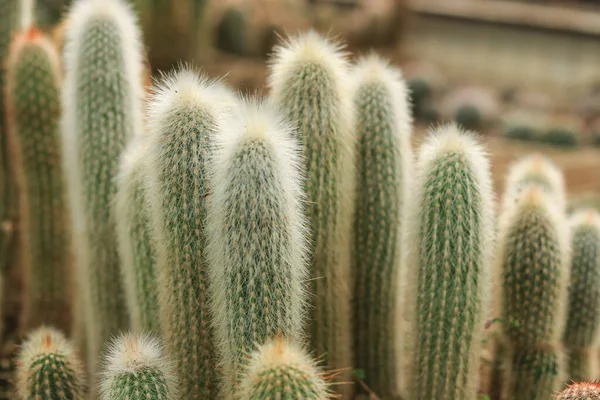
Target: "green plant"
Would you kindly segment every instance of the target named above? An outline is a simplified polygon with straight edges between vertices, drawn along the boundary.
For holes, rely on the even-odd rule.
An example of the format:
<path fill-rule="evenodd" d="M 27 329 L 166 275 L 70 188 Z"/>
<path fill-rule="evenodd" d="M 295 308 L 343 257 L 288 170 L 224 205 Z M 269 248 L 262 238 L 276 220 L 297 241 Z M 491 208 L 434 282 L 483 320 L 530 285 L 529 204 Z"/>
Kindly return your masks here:
<path fill-rule="evenodd" d="M 579 143 L 578 133 L 574 130 L 566 128 L 552 128 L 545 132 L 540 138 L 541 141 L 547 143 L 557 146 L 566 147 L 576 147 Z"/>
<path fill-rule="evenodd" d="M 385 399 L 397 396 L 397 381 L 398 366 L 396 350 L 397 343 L 395 321 L 397 313 L 398 277 L 400 266 L 399 237 L 405 199 L 410 187 L 412 152 L 410 141 L 412 127 L 406 85 L 399 72 L 378 56 L 370 56 L 359 61 L 354 68 L 352 79 L 356 86 L 352 94 L 357 113 L 356 130 L 358 140 L 357 161 L 357 191 L 354 227 L 353 265 L 354 281 L 354 336 L 355 366 L 365 370 L 367 386 Z"/>
<path fill-rule="evenodd" d="M 466 104 L 459 107 L 456 111 L 454 116 L 454 120 L 461 126 L 467 129 L 475 129 L 481 126 L 483 119 L 481 112 L 477 106 L 469 104 Z"/>
<path fill-rule="evenodd" d="M 245 15 L 243 11 L 235 6 L 226 10 L 221 20 L 217 26 L 216 31 L 217 47 L 221 50 L 239 55 L 244 55 L 247 50 L 247 41 L 248 29 Z"/>
<path fill-rule="evenodd" d="M 600 383 L 594 382 L 577 382 L 570 385 L 553 398 L 556 400 L 600 400 Z"/>
<path fill-rule="evenodd" d="M 534 140 L 536 133 L 535 129 L 532 127 L 524 125 L 517 125 L 506 128 L 504 135 L 508 138 L 512 139 L 516 139 L 526 141 Z"/>

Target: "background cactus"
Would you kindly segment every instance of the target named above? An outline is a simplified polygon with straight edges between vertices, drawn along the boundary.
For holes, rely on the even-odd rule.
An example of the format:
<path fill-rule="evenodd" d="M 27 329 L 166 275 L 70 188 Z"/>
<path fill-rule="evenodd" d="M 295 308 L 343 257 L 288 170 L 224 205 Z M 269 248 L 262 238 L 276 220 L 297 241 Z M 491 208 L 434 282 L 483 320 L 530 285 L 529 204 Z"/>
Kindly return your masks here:
<path fill-rule="evenodd" d="M 28 278 L 27 303 L 27 326 L 32 329 L 44 323 L 57 327 L 62 331 L 69 332 L 71 328 L 72 284 L 72 262 L 68 213 L 61 159 L 59 123 L 60 115 L 60 61 L 56 50 L 48 38 L 33 27 L 19 35 L 13 43 L 7 66 L 7 107 L 9 119 L 8 133 L 12 151 L 12 158 L 20 192 L 21 240 L 23 247 L 22 262 Z"/>
<path fill-rule="evenodd" d="M 171 400 L 177 398 L 175 374 L 173 374 L 171 362 L 164 356 L 162 347 L 157 339 L 147 335 L 125 334 L 112 341 L 105 357 L 100 388 L 100 400 Z"/>
<path fill-rule="evenodd" d="M 594 382 L 578 382 L 574 383 L 559 393 L 555 398 L 555 400 L 600 400 L 600 383 Z"/>
<path fill-rule="evenodd" d="M 216 360 L 208 309 L 208 279 L 205 226 L 206 222 L 206 198 L 209 194 L 205 166 L 210 154 L 213 139 L 225 114 L 233 103 L 233 95 L 219 83 L 200 78 L 190 70 L 183 69 L 165 79 L 157 89 L 151 100 L 149 108 L 149 147 L 147 157 L 147 174 L 154 240 L 157 245 L 157 267 L 159 282 L 159 301 L 162 331 L 176 365 L 176 372 L 181 382 L 181 397 L 188 399 L 199 399 L 215 397 Z"/>
<path fill-rule="evenodd" d="M 597 346 L 600 323 L 600 216 L 595 209 L 585 209 L 574 214 L 571 218 L 571 245 L 572 251 L 567 322 L 563 339 L 569 360 L 568 367 L 568 379 L 573 381 L 590 380 L 597 378 L 598 350 Z"/>
<path fill-rule="evenodd" d="M 447 125 L 434 130 L 420 150 L 415 190 L 409 201 L 406 244 L 409 258 L 406 265 L 411 266 L 411 272 L 407 274 L 410 305 L 407 309 L 414 328 L 414 364 L 410 375 L 412 383 L 411 399 L 441 399 L 476 400 L 481 344 L 481 336 L 486 308 L 494 232 L 493 196 L 488 162 L 482 148 L 471 135 L 464 132 L 454 125 Z"/>
<path fill-rule="evenodd" d="M 412 127 L 406 86 L 399 72 L 377 56 L 370 56 L 359 61 L 354 68 L 352 80 L 356 85 L 353 92 L 353 99 L 357 112 L 356 129 L 358 144 L 356 215 L 354 225 L 354 253 L 352 258 L 355 287 L 355 306 L 354 333 L 355 367 L 365 370 L 366 382 L 375 393 L 385 399 L 397 397 L 397 344 L 396 325 L 399 271 L 400 265 L 400 230 L 406 194 L 409 190 L 412 161 L 410 138 Z"/>
<path fill-rule="evenodd" d="M 129 312 L 131 317 L 131 327 L 134 332 L 151 331 L 160 331 L 159 320 L 158 291 L 156 277 L 156 254 L 155 243 L 151 241 L 149 211 L 146 206 L 148 201 L 143 180 L 144 166 L 144 160 L 147 150 L 147 141 L 144 136 L 138 135 L 132 139 L 122 155 L 118 177 L 115 214 L 117 222 L 117 236 Z"/>
<path fill-rule="evenodd" d="M 49 327 L 41 327 L 28 335 L 19 354 L 17 364 L 17 395 L 20 400 L 53 400 L 60 399 L 83 400 L 85 393 L 85 386 L 83 368 L 77 356 L 69 343 L 61 332 Z"/>
<path fill-rule="evenodd" d="M 286 117 L 293 123 L 303 147 L 306 172 L 307 214 L 311 235 L 309 239 L 310 271 L 312 285 L 309 324 L 309 331 L 312 347 L 328 367 L 344 370 L 337 379 L 348 382 L 351 378 L 352 357 L 352 321 L 351 232 L 355 175 L 354 168 L 354 116 L 352 104 L 349 94 L 348 65 L 340 46 L 327 41 L 312 31 L 290 39 L 282 46 L 277 47 L 271 60 L 269 83 L 272 98 L 279 104 Z M 341 385 L 335 389 L 350 398 L 352 389 L 347 385 Z"/>
<path fill-rule="evenodd" d="M 70 23 L 66 32 L 65 55 L 65 84 L 63 92 L 63 151 L 72 207 L 78 279 L 86 317 L 88 366 L 93 374 L 101 346 L 114 334 L 127 327 L 129 323 L 120 274 L 113 208 L 116 190 L 115 176 L 118 171 L 119 157 L 131 137 L 141 131 L 142 115 L 142 59 L 140 37 L 133 12 L 124 0 L 80 0 L 73 5 L 68 16 Z"/>

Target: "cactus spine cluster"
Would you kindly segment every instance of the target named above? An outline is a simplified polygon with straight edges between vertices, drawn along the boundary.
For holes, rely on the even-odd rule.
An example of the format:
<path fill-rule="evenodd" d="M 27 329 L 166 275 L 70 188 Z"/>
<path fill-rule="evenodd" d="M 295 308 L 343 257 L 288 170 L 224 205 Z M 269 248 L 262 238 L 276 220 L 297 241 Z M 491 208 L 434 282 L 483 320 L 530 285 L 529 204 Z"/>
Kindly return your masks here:
<path fill-rule="evenodd" d="M 356 109 L 356 131 L 358 143 L 357 166 L 357 191 L 354 230 L 353 262 L 355 307 L 354 334 L 355 367 L 365 370 L 366 382 L 373 391 L 384 398 L 395 398 L 397 390 L 397 337 L 395 331 L 397 312 L 398 285 L 400 262 L 400 228 L 406 194 L 408 190 L 412 163 L 412 152 L 410 143 L 411 121 L 406 86 L 399 72 L 377 56 L 373 55 L 359 61 L 354 68 L 352 79 L 356 86 L 353 92 L 353 99 Z"/>
<path fill-rule="evenodd" d="M 307 400 L 324 400 L 332 398 L 322 374 L 308 355 L 295 344 L 286 341 L 280 337 L 276 337 L 275 339 L 259 347 L 253 354 L 246 368 L 235 399 L 244 400 L 267 400 L 271 399 L 292 400 L 302 399 Z"/>
<path fill-rule="evenodd" d="M 24 343 L 17 360 L 17 395 L 20 400 L 54 400 L 58 399 L 83 400 L 85 393 L 84 373 L 80 361 L 71 346 L 62 333 L 53 328 L 41 327 L 29 334 Z"/>
<path fill-rule="evenodd" d="M 531 184 L 522 190 L 514 203 L 506 204 L 500 219 L 500 233 L 498 282 L 501 282 L 499 303 L 502 308 L 503 339 L 505 350 L 503 400 L 547 400 L 561 385 L 564 359 L 560 341 L 566 317 L 567 287 L 569 273 L 568 262 L 568 235 L 563 212 L 552 196 L 536 184 Z"/>
<path fill-rule="evenodd" d="M 176 384 L 171 362 L 164 356 L 161 344 L 153 337 L 142 334 L 126 334 L 118 337 L 111 343 L 104 361 L 100 391 L 100 400 L 171 400 L 176 399 Z"/>
<path fill-rule="evenodd" d="M 575 381 L 588 380 L 597 378 L 598 338 L 600 323 L 600 214 L 593 209 L 580 210 L 572 216 L 570 221 L 571 229 L 571 267 L 569 287 L 568 314 L 563 340 L 568 356 L 568 379 Z"/>
<path fill-rule="evenodd" d="M 132 136 L 141 130 L 142 116 L 142 62 L 140 36 L 133 12 L 124 0 L 81 0 L 74 4 L 68 17 L 70 22 L 65 35 L 65 84 L 63 92 L 63 150 L 74 223 L 73 232 L 80 293 L 82 293 L 86 319 L 88 364 L 92 373 L 101 347 L 111 336 L 128 327 L 129 321 L 121 280 L 115 228 L 116 224 L 113 205 L 117 188 L 115 180 L 121 153 Z"/>
<path fill-rule="evenodd" d="M 71 330 L 71 276 L 70 229 L 62 171 L 59 124 L 60 120 L 60 59 L 50 40 L 33 27 L 26 32 L 19 35 L 13 43 L 7 65 L 7 114 L 9 118 L 8 132 L 14 167 L 20 193 L 21 241 L 23 248 L 22 260 L 28 277 L 27 326 L 33 329 L 45 322 L 66 332 Z"/>
<path fill-rule="evenodd" d="M 303 327 L 307 271 L 305 221 L 301 206 L 302 194 L 302 177 L 298 158 L 299 147 L 293 139 L 292 130 L 272 106 L 253 99 L 243 100 L 234 118 L 229 118 L 215 140 L 216 151 L 211 167 L 208 228 L 210 241 L 209 254 L 210 285 L 217 337 L 220 342 L 221 365 L 229 379 L 238 379 L 246 358 L 255 348 L 280 334 L 287 339 L 300 341 L 303 336 Z"/>
<path fill-rule="evenodd" d="M 142 135 L 137 135 L 130 142 L 122 155 L 118 177 L 115 212 L 117 223 L 117 235 L 128 308 L 131 319 L 131 327 L 134 332 L 151 331 L 159 332 L 159 320 L 158 291 L 156 277 L 156 254 L 155 245 L 151 238 L 150 229 L 150 219 L 143 179 L 143 174 L 145 166 L 144 159 L 148 147 L 146 138 Z"/>
<path fill-rule="evenodd" d="M 410 397 L 416 399 L 441 399 L 476 400 L 484 313 L 488 302 L 486 285 L 489 281 L 494 227 L 491 181 L 488 163 L 482 148 L 471 135 L 460 130 L 454 125 L 446 125 L 434 130 L 420 151 L 417 167 L 415 190 L 409 201 L 406 244 L 411 272 L 406 274 L 411 305 L 407 307 L 414 330 L 414 354 L 411 374 L 412 388 Z"/>
<path fill-rule="evenodd" d="M 556 396 L 553 398 L 556 400 L 600 400 L 600 383 L 594 382 L 578 382 L 574 383 L 562 391 Z"/>
<path fill-rule="evenodd" d="M 309 271 L 312 285 L 308 334 L 316 354 L 324 357 L 324 365 L 345 371 L 338 376 L 343 381 L 349 381 L 353 363 L 352 348 L 352 316 L 351 235 L 355 172 L 354 150 L 355 146 L 353 105 L 349 94 L 349 66 L 339 46 L 330 42 L 312 31 L 291 39 L 283 45 L 276 48 L 271 64 L 269 83 L 272 98 L 279 104 L 286 117 L 293 123 L 302 146 L 307 177 L 304 188 L 307 195 L 306 213 L 310 230 Z M 341 385 L 335 389 L 342 392 L 350 387 Z"/>
<path fill-rule="evenodd" d="M 159 284 L 159 303 L 163 336 L 170 347 L 170 352 L 176 363 L 176 372 L 181 382 L 181 395 L 187 399 L 214 398 L 216 372 L 215 353 L 208 304 L 209 290 L 208 283 L 206 217 L 206 198 L 211 195 L 207 181 L 206 164 L 209 159 L 214 137 L 219 131 L 219 125 L 233 103 L 233 95 L 219 83 L 200 78 L 190 70 L 183 69 L 168 77 L 157 89 L 151 100 L 149 108 L 149 145 L 147 157 L 147 175 L 151 208 L 151 222 L 157 247 L 157 267 Z"/>

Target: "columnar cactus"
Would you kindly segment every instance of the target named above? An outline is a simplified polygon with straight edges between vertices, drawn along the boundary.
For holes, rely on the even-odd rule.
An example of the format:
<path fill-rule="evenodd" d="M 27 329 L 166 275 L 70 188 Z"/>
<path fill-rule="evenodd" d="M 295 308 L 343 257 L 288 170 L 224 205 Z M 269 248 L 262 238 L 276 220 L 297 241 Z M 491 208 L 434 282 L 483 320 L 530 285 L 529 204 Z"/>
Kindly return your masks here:
<path fill-rule="evenodd" d="M 53 328 L 41 327 L 28 335 L 19 353 L 17 363 L 17 375 L 16 384 L 18 398 L 22 400 L 54 400 L 58 399 L 83 400 L 85 395 L 85 388 L 83 368 L 80 361 L 67 340 L 61 332 Z"/>
<path fill-rule="evenodd" d="M 181 381 L 181 398 L 192 399 L 214 398 L 216 373 L 215 352 L 209 320 L 206 221 L 206 198 L 211 195 L 208 186 L 205 165 L 209 157 L 214 136 L 219 130 L 219 125 L 235 98 L 226 88 L 184 69 L 170 76 L 158 87 L 150 101 L 149 112 L 149 146 L 146 159 L 149 190 L 148 194 L 151 204 L 150 218 L 153 229 L 153 239 L 157 247 L 157 273 L 159 280 L 159 304 L 163 336 L 170 347 L 170 352 L 176 364 L 176 373 Z"/>
<path fill-rule="evenodd" d="M 574 383 L 562 391 L 556 396 L 553 398 L 556 400 L 600 400 L 600 383 L 594 382 L 578 382 Z"/>
<path fill-rule="evenodd" d="M 307 273 L 305 221 L 301 206 L 302 194 L 301 186 L 302 178 L 298 157 L 299 147 L 292 137 L 291 129 L 274 108 L 254 100 L 245 100 L 241 105 L 239 114 L 224 123 L 222 131 L 214 141 L 217 149 L 211 167 L 211 173 L 208 215 L 210 285 L 217 338 L 219 338 L 221 365 L 226 376 L 235 381 L 238 377 L 247 357 L 255 348 L 279 334 L 290 340 L 302 340 Z"/>
<path fill-rule="evenodd" d="M 310 259 L 309 270 L 312 285 L 309 321 L 309 333 L 312 347 L 328 367 L 344 370 L 338 377 L 342 381 L 349 381 L 353 362 L 352 349 L 352 319 L 351 234 L 355 175 L 354 168 L 354 152 L 355 144 L 353 107 L 349 92 L 349 66 L 339 46 L 326 40 L 311 30 L 276 48 L 271 64 L 269 83 L 272 98 L 278 103 L 286 116 L 292 123 L 303 146 L 307 178 L 305 182 L 307 215 L 311 234 L 309 250 Z M 350 397 L 349 385 L 340 385 L 335 388 Z"/>
<path fill-rule="evenodd" d="M 115 180 L 122 151 L 134 133 L 141 132 L 142 116 L 142 51 L 139 32 L 133 12 L 124 0 L 80 0 L 73 5 L 68 16 L 70 22 L 65 35 L 65 83 L 63 93 L 63 149 L 72 209 L 74 243 L 78 276 L 78 287 L 81 291 L 86 316 L 88 365 L 93 373 L 101 347 L 111 336 L 128 327 L 129 321 L 120 273 L 115 227 L 116 223 L 113 205 L 117 188 Z"/>
<path fill-rule="evenodd" d="M 567 285 L 569 273 L 568 260 L 569 253 L 568 230 L 564 220 L 564 214 L 554 199 L 543 189 L 536 184 L 531 184 L 522 190 L 514 203 L 505 205 L 500 219 L 499 274 L 498 280 L 501 284 L 499 303 L 502 307 L 503 341 L 507 350 L 503 393 L 502 398 L 508 400 L 528 400 L 547 399 L 561 385 L 564 359 L 560 343 L 565 323 L 565 312 L 567 301 Z"/>
<path fill-rule="evenodd" d="M 155 244 L 151 241 L 149 211 L 146 205 L 148 201 L 143 182 L 144 160 L 147 150 L 147 141 L 144 136 L 138 135 L 129 144 L 122 155 L 120 169 L 117 178 L 118 187 L 115 205 L 115 213 L 117 220 L 117 235 L 128 308 L 130 313 L 132 330 L 137 333 L 144 331 L 159 331 L 158 292 L 155 267 L 156 259 Z"/>
<path fill-rule="evenodd" d="M 357 112 L 358 161 L 356 211 L 354 227 L 353 266 L 355 290 L 354 346 L 355 354 L 355 367 L 365 370 L 366 382 L 372 390 L 384 399 L 397 397 L 397 344 L 396 325 L 400 252 L 400 229 L 406 193 L 410 190 L 409 183 L 412 164 L 412 152 L 410 143 L 411 121 L 406 86 L 399 72 L 377 56 L 370 56 L 359 61 L 354 68 L 352 79 L 356 86 L 353 91 L 353 99 Z"/>
<path fill-rule="evenodd" d="M 446 125 L 435 130 L 421 149 L 418 160 L 415 189 L 409 200 L 406 241 L 410 270 L 407 274 L 410 305 L 406 308 L 414 330 L 414 356 L 410 374 L 412 383 L 411 398 L 424 400 L 435 399 L 475 400 L 477 396 L 478 370 L 480 363 L 481 339 L 489 290 L 486 286 L 490 278 L 494 233 L 493 196 L 488 162 L 482 148 L 471 135 L 463 132 L 456 125 Z"/>
<path fill-rule="evenodd" d="M 586 209 L 576 212 L 571 218 L 571 246 L 572 250 L 567 323 L 563 339 L 569 359 L 567 379 L 575 381 L 597 379 L 597 347 L 600 324 L 600 214 L 594 209 Z"/>
<path fill-rule="evenodd" d="M 34 27 L 26 32 L 18 35 L 12 46 L 7 65 L 7 113 L 9 117 L 8 133 L 14 167 L 20 192 L 21 220 L 22 227 L 19 231 L 23 248 L 22 261 L 28 277 L 27 304 L 27 326 L 32 329 L 44 323 L 57 327 L 67 333 L 71 328 L 71 278 L 72 274 L 70 238 L 70 228 L 61 161 L 59 122 L 60 116 L 60 59 L 52 42 Z"/>
<path fill-rule="evenodd" d="M 312 359 L 299 347 L 295 344 L 284 341 L 280 336 L 261 346 L 253 353 L 244 373 L 239 389 L 234 398 L 241 400 L 267 400 L 271 399 L 292 400 L 302 399 L 307 400 L 324 400 L 332 398 L 322 373 L 316 366 Z"/>
<path fill-rule="evenodd" d="M 100 400 L 173 400 L 177 398 L 176 382 L 171 361 L 165 357 L 163 349 L 158 340 L 148 335 L 130 333 L 118 337 L 110 343 L 104 362 L 100 390 Z"/>

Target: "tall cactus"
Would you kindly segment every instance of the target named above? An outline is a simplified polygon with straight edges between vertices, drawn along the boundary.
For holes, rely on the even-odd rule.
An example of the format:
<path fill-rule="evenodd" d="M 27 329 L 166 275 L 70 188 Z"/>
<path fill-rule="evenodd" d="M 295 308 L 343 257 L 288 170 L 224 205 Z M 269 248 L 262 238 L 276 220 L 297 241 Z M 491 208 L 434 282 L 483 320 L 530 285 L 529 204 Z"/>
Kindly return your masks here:
<path fill-rule="evenodd" d="M 133 334 L 126 334 L 118 337 L 111 342 L 105 357 L 100 388 L 100 400 L 175 400 L 177 396 L 176 382 L 171 361 L 165 357 L 163 348 L 159 341 L 152 336 Z"/>
<path fill-rule="evenodd" d="M 82 364 L 69 343 L 62 333 L 52 328 L 42 327 L 29 334 L 24 343 L 19 353 L 17 363 L 17 377 L 16 381 L 17 395 L 20 400 L 54 400 L 58 399 L 81 400 L 85 399 L 85 384 Z"/>
<path fill-rule="evenodd" d="M 290 400 L 302 399 L 307 400 L 324 400 L 332 398 L 327 384 L 322 373 L 316 366 L 313 360 L 299 347 L 295 344 L 284 341 L 280 336 L 261 346 L 253 353 L 244 373 L 239 389 L 234 398 L 241 400 L 267 400 L 271 399 Z"/>
<path fill-rule="evenodd" d="M 600 383 L 596 382 L 578 382 L 572 384 L 557 395 L 552 399 L 557 400 L 600 400 Z"/>
<path fill-rule="evenodd" d="M 303 145 L 306 170 L 307 215 L 311 234 L 309 250 L 310 259 L 309 270 L 312 285 L 309 324 L 309 331 L 312 347 L 328 367 L 344 370 L 338 377 L 342 381 L 350 381 L 353 362 L 352 349 L 352 317 L 351 234 L 355 177 L 354 164 L 354 151 L 355 145 L 353 105 L 349 93 L 349 67 L 339 45 L 332 43 L 312 31 L 288 40 L 285 44 L 276 48 L 271 64 L 269 80 L 272 98 L 278 103 L 288 119 L 292 122 Z M 350 399 L 351 393 L 349 385 L 340 385 L 335 389 Z"/>
<path fill-rule="evenodd" d="M 255 348 L 281 333 L 286 339 L 301 341 L 305 310 L 307 269 L 306 264 L 306 224 L 301 208 L 302 192 L 301 188 L 302 178 L 299 162 L 297 143 L 292 139 L 292 131 L 275 109 L 256 100 L 244 100 L 240 107 L 239 114 L 229 119 L 215 140 L 217 150 L 212 163 L 208 215 L 210 288 L 212 295 L 212 307 L 215 318 L 216 336 L 219 340 L 221 364 L 227 377 L 237 380 L 246 358 Z"/>
<path fill-rule="evenodd" d="M 399 72 L 377 56 L 372 55 L 359 61 L 354 68 L 352 79 L 356 86 L 353 92 L 353 99 L 357 112 L 358 159 L 356 212 L 354 226 L 353 268 L 355 289 L 354 349 L 355 353 L 355 367 L 365 370 L 366 382 L 372 390 L 384 399 L 397 397 L 397 345 L 396 325 L 400 252 L 400 229 L 406 195 L 410 189 L 412 154 L 410 138 L 412 126 L 406 85 Z"/>
<path fill-rule="evenodd" d="M 571 246 L 572 250 L 570 282 L 569 287 L 569 298 L 567 322 L 563 340 L 568 356 L 568 379 L 575 381 L 597 379 L 598 339 L 600 324 L 600 214 L 594 209 L 585 209 L 575 213 L 570 219 L 571 229 Z"/>
<path fill-rule="evenodd" d="M 503 331 L 503 342 L 506 350 L 505 355 L 504 385 L 502 398 L 508 400 L 537 400 L 548 399 L 552 393 L 561 386 L 563 367 L 563 354 L 560 343 L 565 323 L 565 311 L 567 302 L 568 262 L 568 230 L 564 220 L 564 214 L 552 197 L 536 184 L 531 184 L 522 190 L 514 203 L 505 206 L 500 219 L 500 235 L 498 280 L 501 284 L 499 303 L 502 307 Z"/>
<path fill-rule="evenodd" d="M 490 278 L 494 233 L 493 196 L 488 162 L 482 148 L 471 135 L 463 132 L 456 125 L 446 125 L 434 131 L 420 150 L 414 193 L 409 199 L 408 218 L 406 227 L 407 265 L 411 270 L 406 274 L 409 303 L 407 309 L 414 331 L 412 346 L 414 353 L 410 375 L 412 383 L 411 398 L 423 400 L 438 399 L 475 400 L 477 395 L 478 371 L 480 361 L 481 339 L 489 290 L 486 286 Z"/>
<path fill-rule="evenodd" d="M 206 244 L 206 198 L 211 195 L 208 187 L 205 165 L 209 157 L 213 138 L 219 130 L 219 124 L 233 102 L 234 96 L 219 83 L 200 78 L 191 71 L 184 69 L 168 77 L 157 89 L 151 100 L 149 110 L 149 147 L 146 160 L 151 210 L 150 217 L 157 250 L 157 270 L 159 281 L 159 303 L 163 336 L 170 347 L 170 352 L 176 364 L 176 372 L 180 380 L 182 398 L 191 399 L 215 398 L 215 381 L 216 375 L 215 350 L 212 337 L 208 300 L 208 278 Z"/>
<path fill-rule="evenodd" d="M 27 303 L 27 327 L 34 328 L 45 323 L 56 327 L 65 332 L 71 330 L 72 278 L 70 231 L 61 158 L 59 123 L 60 115 L 60 62 L 58 54 L 52 42 L 34 27 L 17 37 L 12 46 L 7 65 L 7 108 L 9 119 L 8 132 L 20 195 L 22 229 L 20 231 L 23 248 L 22 266 L 25 270 L 28 278 Z"/>
<path fill-rule="evenodd" d="M 101 347 L 111 336 L 128 327 L 129 321 L 120 274 L 113 204 L 117 188 L 115 180 L 122 151 L 134 133 L 141 132 L 142 116 L 142 51 L 139 32 L 133 12 L 124 0 L 80 0 L 73 5 L 68 16 L 70 23 L 65 34 L 65 83 L 63 91 L 63 150 L 73 216 L 78 284 L 82 294 L 86 319 L 88 364 L 93 374 Z"/>
<path fill-rule="evenodd" d="M 137 333 L 144 331 L 159 331 L 158 283 L 156 279 L 156 255 L 155 244 L 151 241 L 149 211 L 146 206 L 147 200 L 143 179 L 145 165 L 144 158 L 147 152 L 147 141 L 144 136 L 138 135 L 130 142 L 122 155 L 118 177 L 115 214 L 117 219 L 117 237 L 119 245 L 128 309 L 130 313 L 132 330 Z"/>

